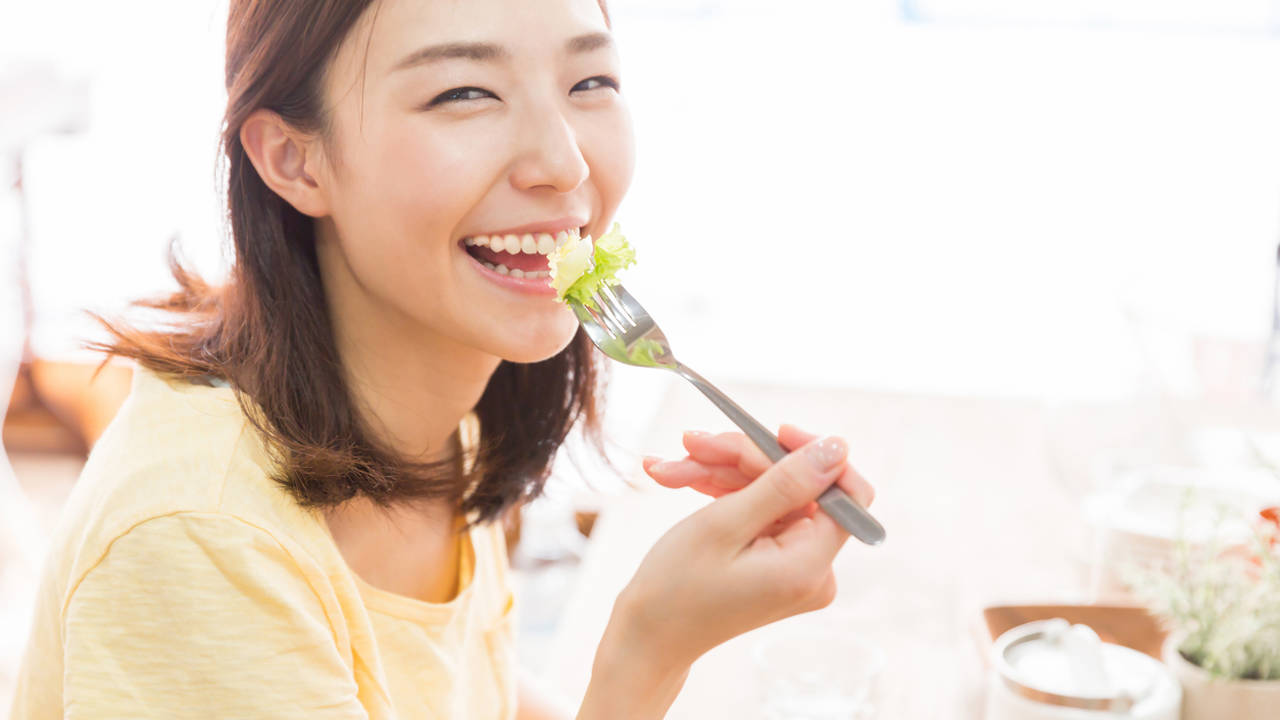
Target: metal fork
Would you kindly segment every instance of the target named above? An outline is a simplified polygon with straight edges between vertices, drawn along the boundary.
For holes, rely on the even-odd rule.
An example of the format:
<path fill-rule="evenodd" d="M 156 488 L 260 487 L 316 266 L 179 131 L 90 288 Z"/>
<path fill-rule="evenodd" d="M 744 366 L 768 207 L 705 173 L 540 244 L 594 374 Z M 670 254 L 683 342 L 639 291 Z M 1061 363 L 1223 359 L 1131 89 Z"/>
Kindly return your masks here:
<path fill-rule="evenodd" d="M 594 308 L 571 299 L 568 303 L 593 342 L 605 355 L 616 361 L 637 366 L 664 368 L 675 372 L 690 382 L 734 422 L 775 463 L 788 454 L 769 430 L 703 377 L 676 359 L 665 336 L 651 316 L 620 284 L 602 287 L 591 297 Z M 850 534 L 868 545 L 878 545 L 884 540 L 885 532 L 882 525 L 834 483 L 818 499 L 819 506 Z"/>

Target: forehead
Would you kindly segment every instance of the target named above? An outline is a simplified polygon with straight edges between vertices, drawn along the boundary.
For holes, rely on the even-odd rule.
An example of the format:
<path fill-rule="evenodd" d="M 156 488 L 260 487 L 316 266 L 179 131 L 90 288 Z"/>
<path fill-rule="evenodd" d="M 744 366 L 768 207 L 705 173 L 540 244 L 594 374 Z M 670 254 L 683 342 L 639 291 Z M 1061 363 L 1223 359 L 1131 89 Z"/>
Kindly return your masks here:
<path fill-rule="evenodd" d="M 425 46 L 441 43 L 484 42 L 506 46 L 516 57 L 559 51 L 566 39 L 588 32 L 608 31 L 598 0 L 377 0 L 364 14 L 347 38 L 335 59 L 335 65 L 357 65 L 371 79 L 385 75 L 404 57 Z"/>

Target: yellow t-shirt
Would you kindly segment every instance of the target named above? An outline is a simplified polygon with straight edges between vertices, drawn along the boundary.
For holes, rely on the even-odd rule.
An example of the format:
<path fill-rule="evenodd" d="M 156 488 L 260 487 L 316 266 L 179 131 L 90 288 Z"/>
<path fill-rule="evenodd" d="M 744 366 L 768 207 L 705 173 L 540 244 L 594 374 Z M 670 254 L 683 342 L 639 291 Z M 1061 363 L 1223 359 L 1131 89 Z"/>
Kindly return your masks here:
<path fill-rule="evenodd" d="M 268 457 L 259 434 L 247 422 L 230 389 L 166 379 L 139 368 L 129 398 L 94 450 L 62 513 L 41 577 L 32 628 L 19 673 L 11 720 L 133 718 L 482 719 L 515 717 L 515 691 L 512 610 L 503 537 L 498 523 L 473 528 L 462 543 L 458 596 L 446 603 L 429 603 L 374 588 L 349 570 L 319 512 L 304 510 L 270 478 Z M 464 423 L 464 443 L 474 437 L 474 423 Z"/>

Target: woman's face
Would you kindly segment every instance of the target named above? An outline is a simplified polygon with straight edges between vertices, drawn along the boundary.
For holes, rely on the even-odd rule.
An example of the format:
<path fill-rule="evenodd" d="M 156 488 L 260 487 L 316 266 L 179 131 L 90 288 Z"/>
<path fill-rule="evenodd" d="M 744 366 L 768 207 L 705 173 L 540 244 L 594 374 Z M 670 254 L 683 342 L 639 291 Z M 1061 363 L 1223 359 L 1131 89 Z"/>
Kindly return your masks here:
<path fill-rule="evenodd" d="M 567 345 L 577 328 L 573 314 L 555 299 L 545 277 L 545 254 L 524 252 L 528 236 L 545 251 L 540 235 L 579 230 L 597 237 L 606 230 L 630 182 L 634 162 L 630 118 L 619 91 L 620 65 L 597 0 L 381 0 L 372 5 L 341 46 L 326 76 L 325 91 L 330 118 L 319 178 L 329 213 L 318 220 L 319 254 L 328 294 L 336 312 L 354 313 L 371 327 L 473 349 L 517 363 L 547 359 Z M 470 243 L 480 237 L 503 239 L 481 248 Z M 508 236 L 515 236 L 522 248 L 507 253 Z M 514 278 L 514 268 L 534 277 Z"/>

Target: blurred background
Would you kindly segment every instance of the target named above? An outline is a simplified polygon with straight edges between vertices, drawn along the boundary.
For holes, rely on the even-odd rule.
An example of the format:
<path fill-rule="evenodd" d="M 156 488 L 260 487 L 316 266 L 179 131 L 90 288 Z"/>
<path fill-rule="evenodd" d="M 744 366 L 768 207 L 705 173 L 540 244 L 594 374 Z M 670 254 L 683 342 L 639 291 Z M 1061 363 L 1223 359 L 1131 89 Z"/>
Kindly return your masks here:
<path fill-rule="evenodd" d="M 945 508 L 962 486 L 982 495 L 987 477 L 1032 452 L 1051 491 L 1078 502 L 1077 520 L 1121 459 L 1190 465 L 1235 464 L 1272 441 L 1276 423 L 1269 387 L 1280 216 L 1280 3 L 1276 0 L 791 0 L 613 0 L 610 4 L 638 139 L 638 167 L 631 193 L 618 216 L 640 256 L 626 283 L 658 319 L 681 356 L 772 426 L 784 421 L 847 433 L 866 474 L 877 482 L 889 536 L 913 523 L 946 529 Z M 129 300 L 169 289 L 163 251 L 175 236 L 184 256 L 213 277 L 227 269 L 216 169 L 226 0 L 8 3 L 0 14 L 0 398 L 12 397 L 4 430 L 8 460 L 0 470 L 0 709 L 25 632 L 31 584 L 47 532 L 90 444 L 127 387 L 127 367 L 87 383 L 95 359 L 79 346 L 98 335 L 83 309 L 119 313 Z M 533 511 L 515 561 L 528 584 L 526 660 L 563 646 L 563 611 L 591 541 L 562 531 L 571 512 L 589 519 L 622 484 L 571 447 L 540 510 Z M 655 371 L 614 369 L 609 435 L 623 476 L 634 477 L 639 454 L 679 455 L 679 429 L 729 429 L 690 389 Z M 943 458 L 989 441 L 991 453 L 976 467 Z M 1008 587 L 1012 594 L 1085 588 L 1075 575 L 1059 584 Z M 916 468 L 951 475 L 946 487 L 910 484 Z M 1087 566 L 1086 540 L 1070 545 Z"/>

